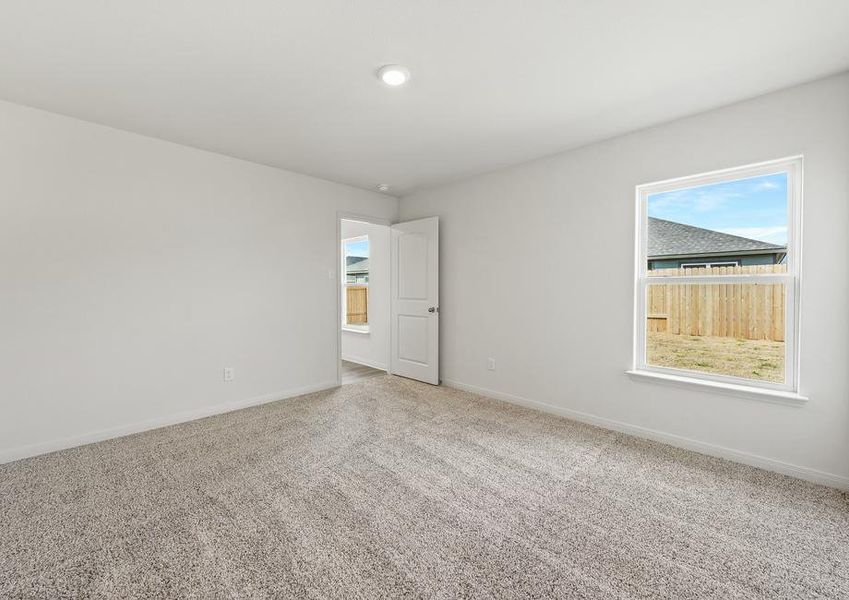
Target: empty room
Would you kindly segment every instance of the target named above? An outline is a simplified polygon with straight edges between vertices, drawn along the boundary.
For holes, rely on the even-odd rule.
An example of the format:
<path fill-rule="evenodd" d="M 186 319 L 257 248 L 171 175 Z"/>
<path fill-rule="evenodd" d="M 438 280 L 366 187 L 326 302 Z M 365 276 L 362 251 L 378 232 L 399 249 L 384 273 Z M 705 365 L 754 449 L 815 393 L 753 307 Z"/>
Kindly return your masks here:
<path fill-rule="evenodd" d="M 849 3 L 845 0 L 433 0 L 170 0 L 1 0 L 0 22 L 0 599 L 430 598 L 849 599 L 849 240 Z"/>

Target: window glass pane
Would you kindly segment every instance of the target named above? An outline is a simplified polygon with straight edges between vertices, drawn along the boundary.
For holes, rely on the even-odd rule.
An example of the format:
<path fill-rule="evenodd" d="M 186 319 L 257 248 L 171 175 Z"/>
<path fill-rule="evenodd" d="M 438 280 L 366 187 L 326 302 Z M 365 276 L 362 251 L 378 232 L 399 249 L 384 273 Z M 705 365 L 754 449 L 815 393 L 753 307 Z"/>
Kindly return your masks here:
<path fill-rule="evenodd" d="M 363 285 L 351 284 L 346 287 L 346 324 L 351 325 L 368 325 L 368 287 Z"/>
<path fill-rule="evenodd" d="M 786 172 L 716 183 L 652 194 L 647 196 L 647 267 L 649 276 L 704 275 L 720 275 L 786 272 L 788 209 L 788 180 Z"/>
<path fill-rule="evenodd" d="M 695 284 L 652 283 L 647 286 L 646 311 L 646 363 L 651 366 L 679 369 L 777 383 L 785 382 L 785 313 L 786 291 L 783 283 Z"/>
<path fill-rule="evenodd" d="M 369 265 L 369 242 L 367 238 L 344 241 L 345 272 L 345 323 L 349 325 L 364 326 L 368 324 L 368 293 Z"/>

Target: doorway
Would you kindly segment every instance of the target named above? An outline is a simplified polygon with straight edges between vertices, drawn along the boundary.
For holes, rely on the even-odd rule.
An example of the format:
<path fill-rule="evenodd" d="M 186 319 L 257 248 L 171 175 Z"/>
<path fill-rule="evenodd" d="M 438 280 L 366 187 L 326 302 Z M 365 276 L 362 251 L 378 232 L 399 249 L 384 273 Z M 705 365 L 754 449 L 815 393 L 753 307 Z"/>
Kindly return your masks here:
<path fill-rule="evenodd" d="M 339 381 L 343 385 L 386 373 L 389 368 L 390 334 L 390 228 L 388 223 L 366 218 L 339 216 L 338 239 L 340 259 L 339 306 L 339 350 L 340 356 Z"/>
<path fill-rule="evenodd" d="M 440 385 L 439 370 L 439 217 L 427 217 L 390 225 L 390 221 L 338 212 L 337 229 L 336 325 L 338 334 L 337 382 L 341 385 L 384 373 L 402 376 L 434 385 Z"/>

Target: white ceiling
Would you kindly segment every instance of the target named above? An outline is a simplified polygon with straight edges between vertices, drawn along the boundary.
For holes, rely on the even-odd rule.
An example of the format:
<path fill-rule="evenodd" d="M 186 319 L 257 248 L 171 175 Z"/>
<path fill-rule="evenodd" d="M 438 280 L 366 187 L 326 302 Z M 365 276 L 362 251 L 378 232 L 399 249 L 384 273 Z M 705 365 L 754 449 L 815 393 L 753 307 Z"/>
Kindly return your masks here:
<path fill-rule="evenodd" d="M 391 184 L 393 195 L 540 156 L 849 69 L 849 0 L 298 0 L 172 0 L 157 2 L 138 0 L 1 0 L 0 5 L 0 98 L 253 161 L 372 189 L 380 182 Z M 387 89 L 373 75 L 379 65 L 395 62 L 405 64 L 413 74 L 408 87 Z"/>

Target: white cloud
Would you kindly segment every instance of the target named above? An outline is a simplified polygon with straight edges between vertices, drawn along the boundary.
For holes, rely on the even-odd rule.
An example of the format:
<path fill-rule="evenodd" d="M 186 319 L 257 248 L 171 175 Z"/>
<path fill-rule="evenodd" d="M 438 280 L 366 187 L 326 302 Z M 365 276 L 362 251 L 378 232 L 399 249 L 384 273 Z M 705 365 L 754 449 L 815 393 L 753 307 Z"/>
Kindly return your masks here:
<path fill-rule="evenodd" d="M 730 198 L 736 196 L 736 194 L 726 193 L 702 193 L 695 200 L 692 207 L 695 212 L 711 212 L 724 206 Z"/>
<path fill-rule="evenodd" d="M 754 191 L 760 191 L 774 189 L 778 189 L 779 185 L 773 181 L 765 180 L 758 183 L 754 186 Z"/>
<path fill-rule="evenodd" d="M 658 198 L 650 198 L 649 203 L 653 212 L 662 212 L 668 215 L 672 215 L 687 211 L 702 213 L 709 213 L 717 210 L 727 205 L 730 200 L 741 197 L 740 193 L 732 191 L 714 190 L 707 191 L 695 189 L 686 189 L 665 193 Z"/>
<path fill-rule="evenodd" d="M 772 227 L 744 227 L 719 229 L 719 231 L 729 234 L 748 238 L 778 244 L 785 244 L 787 240 L 787 226 L 774 226 Z"/>

